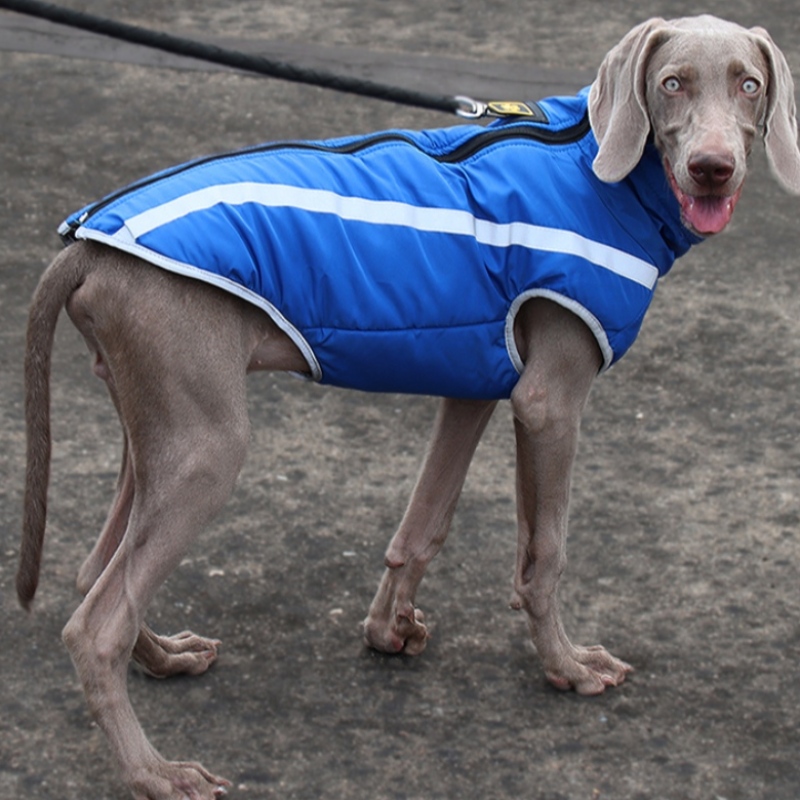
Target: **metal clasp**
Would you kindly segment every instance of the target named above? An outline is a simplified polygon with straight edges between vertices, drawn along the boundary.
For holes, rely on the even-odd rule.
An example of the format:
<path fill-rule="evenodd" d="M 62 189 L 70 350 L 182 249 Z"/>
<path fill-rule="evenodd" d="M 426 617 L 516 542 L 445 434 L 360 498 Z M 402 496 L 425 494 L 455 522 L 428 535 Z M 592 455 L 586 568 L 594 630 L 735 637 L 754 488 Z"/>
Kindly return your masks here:
<path fill-rule="evenodd" d="M 454 112 L 459 116 L 473 121 L 485 117 L 492 117 L 504 119 L 527 119 L 534 122 L 547 123 L 548 119 L 546 115 L 536 103 L 532 102 L 506 101 L 494 101 L 486 102 L 478 101 L 466 96 L 457 96 L 453 99 L 461 106 Z"/>
<path fill-rule="evenodd" d="M 459 116 L 466 119 L 474 120 L 479 119 L 486 115 L 488 108 L 487 104 L 476 100 L 466 96 L 457 96 L 453 98 L 461 106 L 454 112 Z"/>

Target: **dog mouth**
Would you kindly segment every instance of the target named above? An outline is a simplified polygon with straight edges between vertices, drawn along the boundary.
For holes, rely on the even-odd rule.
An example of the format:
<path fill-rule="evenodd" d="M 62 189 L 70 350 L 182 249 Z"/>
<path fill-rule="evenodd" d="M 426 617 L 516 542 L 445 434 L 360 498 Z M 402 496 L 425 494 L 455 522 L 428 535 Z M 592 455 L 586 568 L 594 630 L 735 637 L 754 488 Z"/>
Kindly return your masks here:
<path fill-rule="evenodd" d="M 728 224 L 732 217 L 734 209 L 740 198 L 742 191 L 742 185 L 732 194 L 727 196 L 710 194 L 702 195 L 690 195 L 681 189 L 668 162 L 665 162 L 667 175 L 674 194 L 680 204 L 682 221 L 686 227 L 701 236 L 708 236 L 721 232 Z"/>

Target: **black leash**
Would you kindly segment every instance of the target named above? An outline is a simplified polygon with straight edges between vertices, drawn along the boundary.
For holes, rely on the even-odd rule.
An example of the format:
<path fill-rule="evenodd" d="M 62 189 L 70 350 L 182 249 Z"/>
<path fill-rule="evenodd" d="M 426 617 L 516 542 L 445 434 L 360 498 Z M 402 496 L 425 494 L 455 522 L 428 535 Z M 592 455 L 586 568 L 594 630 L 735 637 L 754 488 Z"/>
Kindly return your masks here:
<path fill-rule="evenodd" d="M 309 84 L 342 92 L 371 97 L 400 104 L 447 112 L 471 119 L 476 119 L 487 114 L 495 116 L 531 116 L 524 104 L 485 104 L 470 98 L 428 94 L 380 84 L 371 81 L 341 76 L 332 73 L 309 69 L 192 40 L 80 12 L 37 0 L 0 0 L 1 8 L 175 54 L 190 57 L 293 82 Z M 516 113 L 501 112 L 494 106 L 519 105 Z"/>

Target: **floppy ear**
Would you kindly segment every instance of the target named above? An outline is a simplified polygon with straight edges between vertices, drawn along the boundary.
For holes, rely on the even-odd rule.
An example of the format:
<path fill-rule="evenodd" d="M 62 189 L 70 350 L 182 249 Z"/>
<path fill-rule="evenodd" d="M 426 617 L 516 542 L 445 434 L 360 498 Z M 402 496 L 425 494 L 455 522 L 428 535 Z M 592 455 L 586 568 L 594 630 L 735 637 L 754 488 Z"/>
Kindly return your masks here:
<path fill-rule="evenodd" d="M 764 140 L 767 157 L 776 179 L 788 191 L 794 194 L 800 194 L 800 149 L 798 149 L 798 131 L 793 80 L 787 62 L 781 51 L 777 48 L 765 29 L 755 28 L 750 31 L 766 59 L 769 67 L 769 80 L 767 90 L 767 107 L 764 120 Z"/>
<path fill-rule="evenodd" d="M 593 163 L 593 169 L 598 178 L 606 182 L 617 182 L 629 174 L 640 160 L 650 129 L 650 124 L 646 100 L 646 70 L 648 61 L 655 47 L 668 37 L 670 28 L 663 19 L 654 18 L 633 28 L 604 58 L 589 94 L 589 114 L 591 126 L 599 145 L 599 151 Z"/>

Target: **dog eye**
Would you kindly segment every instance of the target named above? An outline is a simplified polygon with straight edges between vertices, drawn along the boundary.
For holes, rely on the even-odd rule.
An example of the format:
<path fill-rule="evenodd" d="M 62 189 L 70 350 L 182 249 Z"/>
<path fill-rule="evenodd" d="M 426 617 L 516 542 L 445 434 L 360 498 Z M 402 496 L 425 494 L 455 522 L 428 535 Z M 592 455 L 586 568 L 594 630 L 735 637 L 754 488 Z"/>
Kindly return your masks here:
<path fill-rule="evenodd" d="M 670 93 L 676 93 L 680 91 L 682 87 L 681 81 L 677 77 L 671 76 L 665 79 L 662 83 L 665 90 Z"/>
<path fill-rule="evenodd" d="M 745 94 L 752 95 L 756 94 L 759 90 L 761 86 L 757 80 L 750 78 L 743 80 L 741 85 L 741 89 Z"/>

